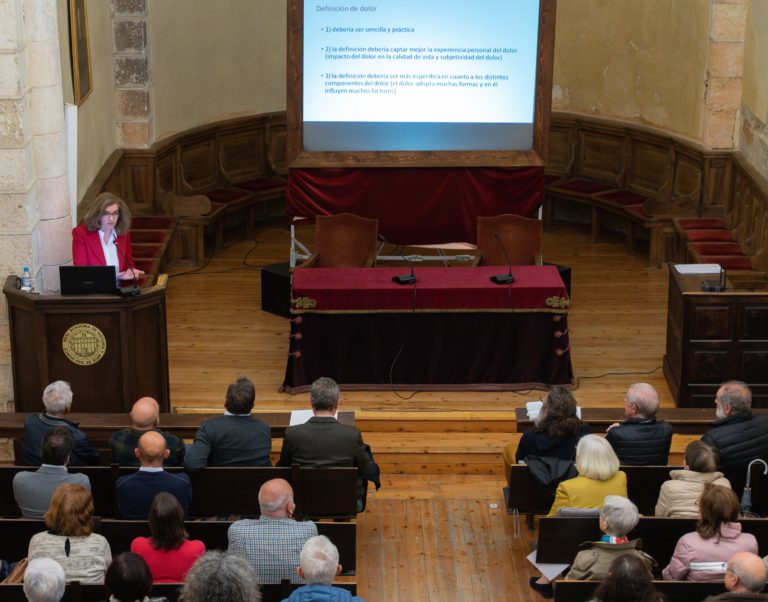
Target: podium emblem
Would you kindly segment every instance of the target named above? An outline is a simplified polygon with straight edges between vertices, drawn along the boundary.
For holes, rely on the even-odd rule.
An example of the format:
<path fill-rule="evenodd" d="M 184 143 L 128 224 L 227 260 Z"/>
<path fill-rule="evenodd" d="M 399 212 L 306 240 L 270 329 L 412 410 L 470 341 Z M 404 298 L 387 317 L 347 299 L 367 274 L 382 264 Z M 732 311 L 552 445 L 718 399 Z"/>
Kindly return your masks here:
<path fill-rule="evenodd" d="M 106 339 L 102 331 L 97 327 L 91 324 L 85 323 L 79 323 L 70 327 L 65 333 L 62 339 L 62 348 L 67 358 L 73 363 L 83 366 L 87 366 L 95 364 L 102 359 L 106 351 Z"/>

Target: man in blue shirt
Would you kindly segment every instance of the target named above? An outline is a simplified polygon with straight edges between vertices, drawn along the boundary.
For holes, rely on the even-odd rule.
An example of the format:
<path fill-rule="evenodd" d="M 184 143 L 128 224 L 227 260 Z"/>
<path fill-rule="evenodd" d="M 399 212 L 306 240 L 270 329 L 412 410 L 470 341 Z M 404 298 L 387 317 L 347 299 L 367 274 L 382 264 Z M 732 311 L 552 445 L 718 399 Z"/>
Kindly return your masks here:
<path fill-rule="evenodd" d="M 192 495 L 192 488 L 189 476 L 185 473 L 177 472 L 171 473 L 164 471 L 162 464 L 169 454 L 164 436 L 155 431 L 149 431 L 140 437 L 136 454 L 141 465 L 137 472 L 119 478 L 116 487 L 117 500 L 120 516 L 125 519 L 146 519 L 155 495 L 160 492 L 168 492 L 177 498 L 186 518 Z"/>

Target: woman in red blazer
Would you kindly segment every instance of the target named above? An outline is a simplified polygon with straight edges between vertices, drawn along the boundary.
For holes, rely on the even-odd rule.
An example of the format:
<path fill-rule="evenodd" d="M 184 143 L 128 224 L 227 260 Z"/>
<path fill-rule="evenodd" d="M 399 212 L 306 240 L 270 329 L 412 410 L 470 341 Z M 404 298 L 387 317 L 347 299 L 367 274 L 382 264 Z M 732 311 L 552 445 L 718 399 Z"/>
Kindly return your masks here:
<path fill-rule="evenodd" d="M 74 265 L 115 265 L 118 280 L 134 280 L 145 272 L 135 268 L 132 256 L 132 249 L 129 230 L 131 221 L 130 209 L 124 201 L 110 192 L 105 192 L 98 195 L 83 217 L 83 222 L 72 231 L 72 252 Z"/>

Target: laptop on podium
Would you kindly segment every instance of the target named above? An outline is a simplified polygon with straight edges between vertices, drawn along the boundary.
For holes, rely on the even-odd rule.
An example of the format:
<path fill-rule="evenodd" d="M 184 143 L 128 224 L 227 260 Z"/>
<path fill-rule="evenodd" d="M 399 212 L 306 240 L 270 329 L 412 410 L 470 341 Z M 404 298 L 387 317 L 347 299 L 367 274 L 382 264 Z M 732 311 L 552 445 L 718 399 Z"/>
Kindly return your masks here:
<path fill-rule="evenodd" d="M 111 266 L 59 266 L 61 295 L 115 294 L 119 292 L 115 268 Z"/>

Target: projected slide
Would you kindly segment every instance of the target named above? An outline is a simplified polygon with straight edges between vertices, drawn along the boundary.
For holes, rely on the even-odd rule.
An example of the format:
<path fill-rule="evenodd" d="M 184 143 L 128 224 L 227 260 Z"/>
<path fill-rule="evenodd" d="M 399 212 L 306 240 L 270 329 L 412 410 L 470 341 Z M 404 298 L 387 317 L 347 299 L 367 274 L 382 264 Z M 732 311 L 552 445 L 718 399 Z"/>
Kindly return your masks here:
<path fill-rule="evenodd" d="M 439 0 L 374 0 L 367 2 L 304 0 L 303 111 L 304 148 L 308 151 L 363 151 L 526 150 L 532 147 L 539 9 L 539 0 Z"/>

